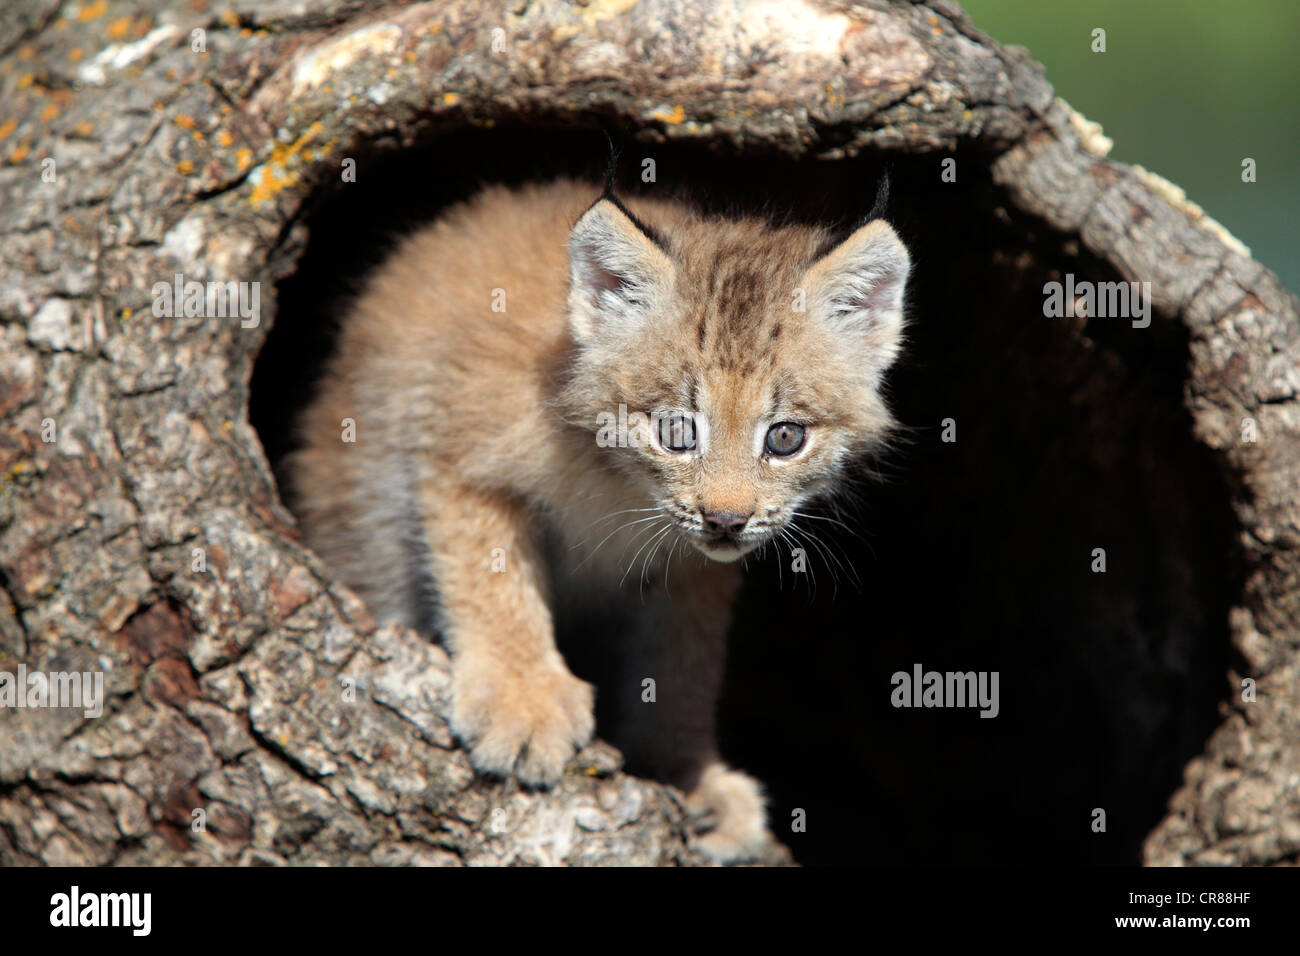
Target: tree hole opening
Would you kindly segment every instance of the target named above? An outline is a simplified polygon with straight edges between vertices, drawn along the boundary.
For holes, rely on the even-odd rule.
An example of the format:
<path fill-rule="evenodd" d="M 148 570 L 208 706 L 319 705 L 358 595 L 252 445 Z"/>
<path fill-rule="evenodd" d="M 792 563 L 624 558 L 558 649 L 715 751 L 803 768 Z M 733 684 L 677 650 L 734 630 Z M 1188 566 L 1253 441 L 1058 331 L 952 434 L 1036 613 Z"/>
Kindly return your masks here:
<path fill-rule="evenodd" d="M 723 752 L 767 785 L 772 830 L 803 863 L 1009 863 L 1037 857 L 1063 863 L 1136 863 L 1189 759 L 1201 752 L 1229 692 L 1228 610 L 1241 592 L 1242 570 L 1227 486 L 1211 453 L 1195 441 L 1182 398 L 1189 346 L 1178 324 L 1156 314 L 1145 329 L 1121 319 L 1048 318 L 1043 284 L 1073 274 L 1075 282 L 1119 279 L 1074 240 L 1012 210 L 988 175 L 990 155 L 956 152 L 957 182 L 942 181 L 940 155 L 804 160 L 627 141 L 619 164 L 623 192 L 680 190 L 715 211 L 775 212 L 813 221 L 850 221 L 870 209 L 886 158 L 893 178 L 889 217 L 912 252 L 908 344 L 888 380 L 891 404 L 904 427 L 893 450 L 872 464 L 844 530 L 828 522 L 815 528 L 828 555 L 809 550 L 813 575 L 793 572 L 785 548 L 751 564 L 732 634 L 727 690 L 722 703 Z M 292 446 L 291 421 L 310 395 L 348 297 L 392 248 L 394 239 L 485 184 L 574 175 L 602 179 L 608 148 L 600 131 L 500 127 L 447 133 L 421 147 L 360 161 L 356 179 L 320 194 L 303 215 L 310 237 L 294 272 L 278 285 L 276 317 L 254 369 L 250 414 L 274 469 Z M 922 671 L 998 673 L 998 716 L 981 719 L 978 709 L 895 707 L 893 674 Z M 851 565 L 860 584 L 833 574 L 836 560 Z M 646 158 L 654 160 L 655 183 L 641 182 Z M 1105 810 L 1106 832 L 1093 830 L 1097 809 Z M 1095 570 L 1097 549 L 1105 550 L 1105 572 Z"/>

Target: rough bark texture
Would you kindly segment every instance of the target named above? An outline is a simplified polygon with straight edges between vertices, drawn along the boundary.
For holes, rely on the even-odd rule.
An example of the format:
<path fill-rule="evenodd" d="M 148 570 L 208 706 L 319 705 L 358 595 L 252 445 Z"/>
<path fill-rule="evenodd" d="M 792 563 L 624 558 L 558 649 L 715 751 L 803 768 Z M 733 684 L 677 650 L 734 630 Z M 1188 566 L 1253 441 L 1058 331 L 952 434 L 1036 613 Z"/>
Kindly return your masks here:
<path fill-rule="evenodd" d="M 1101 134 L 1057 99 L 1026 52 L 999 48 L 950 3 L 745 2 L 464 0 L 382 5 L 336 0 L 172 4 L 34 1 L 0 8 L 0 420 L 0 669 L 106 671 L 110 706 L 99 720 L 72 710 L 0 710 L 0 863 L 692 863 L 677 793 L 619 773 L 617 753 L 593 744 L 554 792 L 530 793 L 476 777 L 446 728 L 447 657 L 410 631 L 380 628 L 297 542 L 247 414 L 250 369 L 275 312 L 274 282 L 292 271 L 305 239 L 300 217 L 310 196 L 337 180 L 343 157 L 394 151 L 440 132 L 503 121 L 579 123 L 616 118 L 652 141 L 715 141 L 735 150 L 850 157 L 864 150 L 920 152 L 977 145 L 1012 202 L 1130 280 L 1149 282 L 1158 312 L 1186 328 L 1192 357 L 1184 394 L 1198 441 L 1213 450 L 1229 485 L 1248 571 L 1230 618 L 1232 644 L 1259 697 L 1230 706 L 1144 850 L 1148 863 L 1278 863 L 1300 854 L 1300 349 L 1297 301 L 1233 239 L 1157 176 L 1107 160 Z M 154 317 L 151 289 L 174 276 L 261 281 L 263 322 Z M 1242 442 L 1244 418 L 1257 422 L 1258 441 Z M 206 831 L 191 829 L 194 809 L 206 810 Z M 192 49 L 193 29 L 203 28 L 206 52 Z M 52 157 L 57 181 L 41 178 Z"/>

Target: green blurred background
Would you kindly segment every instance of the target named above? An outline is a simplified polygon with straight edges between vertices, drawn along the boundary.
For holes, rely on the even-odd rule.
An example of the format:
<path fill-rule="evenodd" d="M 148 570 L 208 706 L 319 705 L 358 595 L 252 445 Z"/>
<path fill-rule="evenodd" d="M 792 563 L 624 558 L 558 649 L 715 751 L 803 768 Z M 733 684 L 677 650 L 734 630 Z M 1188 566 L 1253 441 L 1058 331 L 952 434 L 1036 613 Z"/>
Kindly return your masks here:
<path fill-rule="evenodd" d="M 1089 119 L 1099 123 L 1114 143 L 1110 158 L 1143 166 L 1181 186 L 1190 198 L 1250 247 L 1255 258 L 1273 270 L 1290 290 L 1300 292 L 1300 244 L 1296 243 L 1300 213 L 1300 0 L 960 0 L 979 28 L 1003 43 L 1026 46 L 1044 67 L 1056 93 Z M 1256 183 L 1243 183 L 1241 162 L 1246 156 L 1256 160 Z M 1092 53 L 1092 30 L 1099 27 L 1106 30 L 1106 53 Z"/>

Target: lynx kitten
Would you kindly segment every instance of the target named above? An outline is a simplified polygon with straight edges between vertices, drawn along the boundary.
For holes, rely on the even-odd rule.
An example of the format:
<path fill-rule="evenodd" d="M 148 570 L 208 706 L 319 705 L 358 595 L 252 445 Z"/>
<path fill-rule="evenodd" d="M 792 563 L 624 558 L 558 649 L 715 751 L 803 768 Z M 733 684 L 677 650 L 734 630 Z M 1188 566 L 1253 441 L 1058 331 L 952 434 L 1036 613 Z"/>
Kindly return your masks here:
<path fill-rule="evenodd" d="M 452 728 L 467 745 L 477 768 L 535 785 L 552 784 L 593 732 L 593 687 L 573 676 L 556 646 L 553 621 L 564 610 L 583 607 L 624 613 L 625 627 L 608 635 L 625 661 L 622 683 L 606 688 L 620 713 L 614 739 L 633 762 L 686 791 L 700 850 L 720 861 L 752 857 L 768 839 L 762 792 L 754 779 L 722 763 L 715 742 L 715 713 L 742 556 L 777 538 L 811 499 L 833 493 L 855 457 L 883 438 L 893 422 L 880 394 L 881 377 L 899 350 L 909 253 L 889 225 L 875 218 L 840 241 L 825 229 L 703 217 L 675 200 L 620 200 L 590 183 L 564 181 L 515 189 L 489 188 L 406 240 L 373 278 L 344 321 L 336 354 L 300 424 L 301 447 L 289 464 L 306 540 L 381 619 L 441 633 L 454 660 Z M 355 443 L 340 442 L 343 418 L 355 421 Z M 647 678 L 655 681 L 654 703 L 642 700 Z"/>

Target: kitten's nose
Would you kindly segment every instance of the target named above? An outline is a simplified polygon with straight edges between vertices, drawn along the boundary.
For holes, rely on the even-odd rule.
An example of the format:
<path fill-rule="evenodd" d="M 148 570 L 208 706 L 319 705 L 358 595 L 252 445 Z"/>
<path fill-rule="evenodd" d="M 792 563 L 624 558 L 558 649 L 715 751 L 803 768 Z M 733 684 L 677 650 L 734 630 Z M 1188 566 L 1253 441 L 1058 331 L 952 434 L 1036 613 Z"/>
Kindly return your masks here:
<path fill-rule="evenodd" d="M 752 514 L 744 515 L 737 512 L 717 512 L 715 513 L 703 513 L 702 517 L 707 530 L 717 533 L 722 533 L 734 535 L 742 531 Z"/>

